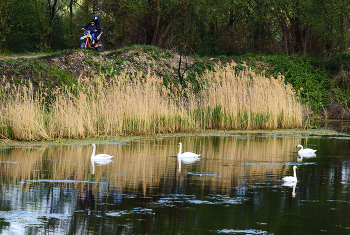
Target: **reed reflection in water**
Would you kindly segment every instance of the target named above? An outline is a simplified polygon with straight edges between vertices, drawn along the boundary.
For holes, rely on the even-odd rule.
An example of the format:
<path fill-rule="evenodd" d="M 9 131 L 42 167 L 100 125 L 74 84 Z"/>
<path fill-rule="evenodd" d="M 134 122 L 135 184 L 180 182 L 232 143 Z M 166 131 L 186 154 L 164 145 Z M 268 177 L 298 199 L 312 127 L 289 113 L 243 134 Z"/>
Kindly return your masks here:
<path fill-rule="evenodd" d="M 151 141 L 137 141 L 122 145 L 111 143 L 97 145 L 97 153 L 107 153 L 114 156 L 113 160 L 104 164 L 98 163 L 99 167 L 94 167 L 90 159 L 92 149 L 88 146 L 44 146 L 40 148 L 17 148 L 2 150 L 1 160 L 4 167 L 1 173 L 2 179 L 10 184 L 35 179 L 70 180 L 79 181 L 89 180 L 98 182 L 103 177 L 108 185 L 119 188 L 123 193 L 126 188 L 128 192 L 139 192 L 141 186 L 143 193 L 151 193 L 158 188 L 161 180 L 171 180 L 178 176 L 176 170 L 179 164 L 176 158 L 178 150 L 176 139 L 165 138 Z M 296 160 L 293 146 L 300 142 L 300 139 L 281 138 L 273 137 L 268 138 L 253 136 L 233 136 L 225 138 L 218 137 L 187 138 L 184 142 L 185 149 L 202 154 L 201 161 L 195 161 L 195 165 L 186 162 L 182 167 L 182 173 L 200 173 L 203 186 L 210 183 L 213 193 L 217 192 L 224 193 L 232 187 L 232 176 L 238 179 L 244 178 L 263 181 L 267 175 L 279 180 L 283 163 Z"/>
<path fill-rule="evenodd" d="M 189 216 L 190 211 L 199 211 L 193 214 L 196 218 L 189 217 L 204 224 L 192 224 L 197 228 L 202 228 L 204 232 L 215 227 L 220 231 L 219 221 L 224 219 L 221 215 L 211 221 L 205 221 L 203 215 L 210 212 L 206 205 L 218 206 L 223 205 L 232 209 L 230 205 L 239 205 L 245 218 L 251 217 L 247 211 L 254 209 L 260 211 L 260 207 L 265 205 L 263 195 L 271 195 L 278 192 L 283 193 L 284 197 L 278 196 L 274 197 L 279 208 L 264 208 L 269 215 L 274 211 L 278 214 L 287 210 L 286 203 L 292 198 L 298 201 L 300 197 L 309 198 L 314 194 L 310 187 L 321 184 L 313 181 L 307 184 L 305 179 L 312 179 L 311 175 L 327 172 L 327 183 L 331 185 L 337 182 L 336 164 L 330 166 L 330 171 L 319 168 L 330 158 L 322 158 L 322 153 L 329 151 L 317 143 L 318 139 L 310 141 L 321 155 L 311 159 L 300 159 L 295 146 L 301 143 L 306 147 L 309 140 L 301 136 L 253 135 L 228 135 L 224 136 L 170 137 L 124 142 L 102 142 L 96 144 L 96 153 L 106 153 L 113 156 L 113 160 L 98 163 L 90 160 L 92 149 L 89 144 L 83 145 L 57 146 L 53 145 L 36 148 L 9 148 L 0 150 L 1 169 L 1 206 L 0 215 L 6 223 L 0 228 L 10 233 L 19 218 L 25 221 L 22 226 L 34 232 L 49 231 L 51 227 L 67 235 L 67 230 L 85 234 L 107 231 L 119 232 L 124 229 L 132 234 L 159 233 L 169 231 L 161 223 L 171 223 L 175 232 L 190 232 L 183 227 L 188 222 L 179 215 L 184 213 Z M 200 159 L 190 162 L 177 158 L 179 141 L 183 143 L 184 150 L 201 154 Z M 349 177 L 346 176 L 350 165 L 346 161 L 341 163 L 342 190 L 347 194 L 350 187 Z M 283 185 L 282 176 L 293 174 L 292 165 L 298 165 L 298 183 L 291 185 Z M 233 223 L 236 212 L 225 211 L 224 215 Z M 151 228 L 142 223 L 146 214 L 148 223 L 152 223 L 158 228 Z M 342 152 L 337 154 L 346 154 L 349 150 L 345 143 L 339 148 Z M 163 218 L 153 222 L 155 214 Z M 182 226 L 174 226 L 175 221 L 179 221 Z M 134 220 L 130 225 L 127 220 Z M 69 226 L 64 225 L 68 220 Z M 38 227 L 30 228 L 34 224 Z M 309 189 L 306 194 L 303 190 Z"/>

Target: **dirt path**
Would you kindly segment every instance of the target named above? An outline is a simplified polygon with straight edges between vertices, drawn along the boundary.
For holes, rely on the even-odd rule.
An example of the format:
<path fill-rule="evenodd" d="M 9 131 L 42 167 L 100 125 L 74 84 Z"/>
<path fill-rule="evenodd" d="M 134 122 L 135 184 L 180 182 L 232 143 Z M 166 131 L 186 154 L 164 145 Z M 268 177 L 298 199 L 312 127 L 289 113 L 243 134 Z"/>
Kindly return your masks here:
<path fill-rule="evenodd" d="M 36 55 L 26 55 L 10 56 L 0 56 L 0 60 L 7 59 L 11 59 L 26 58 L 34 58 L 44 56 L 47 54 L 38 54 Z"/>
<path fill-rule="evenodd" d="M 37 54 L 35 55 L 19 55 L 15 56 L 17 55 L 13 56 L 0 56 L 0 60 L 7 59 L 11 59 L 26 58 L 33 58 L 47 56 L 50 54 Z M 112 51 L 105 51 L 101 52 L 101 54 L 107 54 L 111 52 Z"/>

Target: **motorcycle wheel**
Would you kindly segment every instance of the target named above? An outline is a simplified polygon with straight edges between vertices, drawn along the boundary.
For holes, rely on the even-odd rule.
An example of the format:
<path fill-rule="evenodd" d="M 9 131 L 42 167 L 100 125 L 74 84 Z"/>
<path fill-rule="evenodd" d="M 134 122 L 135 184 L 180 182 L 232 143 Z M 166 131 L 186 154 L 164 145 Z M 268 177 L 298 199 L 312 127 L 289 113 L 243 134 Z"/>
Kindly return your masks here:
<path fill-rule="evenodd" d="M 86 40 L 80 40 L 78 48 L 80 49 L 84 49 L 85 47 Z"/>
<path fill-rule="evenodd" d="M 96 47 L 96 51 L 101 52 L 104 50 L 104 40 L 101 38 L 100 38 L 97 43 L 98 47 Z"/>

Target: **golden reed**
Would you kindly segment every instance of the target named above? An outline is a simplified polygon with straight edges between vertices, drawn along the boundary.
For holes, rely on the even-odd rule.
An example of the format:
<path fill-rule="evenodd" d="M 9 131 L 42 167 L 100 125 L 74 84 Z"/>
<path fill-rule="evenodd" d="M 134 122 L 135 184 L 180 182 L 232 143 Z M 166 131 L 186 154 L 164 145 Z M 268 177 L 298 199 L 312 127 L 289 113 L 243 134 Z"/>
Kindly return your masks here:
<path fill-rule="evenodd" d="M 202 91 L 196 94 L 191 91 L 191 87 L 188 83 L 185 90 L 180 87 L 165 87 L 161 78 L 155 76 L 139 74 L 132 75 L 125 73 L 112 79 L 107 82 L 103 77 L 94 81 L 85 82 L 82 89 L 75 95 L 71 92 L 58 89 L 51 95 L 55 97 L 54 101 L 48 104 L 43 101 L 46 95 L 44 88 L 39 92 L 35 92 L 32 86 L 8 86 L 1 96 L 2 109 L 0 115 L 0 134 L 2 138 L 30 141 L 55 139 L 60 138 L 77 138 L 104 137 L 122 135 L 145 135 L 161 133 L 190 132 L 208 129 L 264 129 L 293 128 L 302 126 L 302 106 L 296 97 L 292 87 L 284 84 L 283 75 L 276 78 L 267 78 L 248 69 L 239 72 L 235 70 L 235 65 L 231 64 L 224 67 L 217 66 L 214 72 L 209 70 L 199 79 L 203 85 Z"/>

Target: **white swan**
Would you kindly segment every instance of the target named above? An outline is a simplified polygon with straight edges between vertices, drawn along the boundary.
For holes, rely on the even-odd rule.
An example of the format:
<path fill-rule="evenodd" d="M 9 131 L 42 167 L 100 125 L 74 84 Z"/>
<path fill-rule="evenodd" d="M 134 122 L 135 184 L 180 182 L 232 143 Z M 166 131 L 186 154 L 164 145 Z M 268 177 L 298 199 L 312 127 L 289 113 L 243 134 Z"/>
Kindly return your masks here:
<path fill-rule="evenodd" d="M 300 147 L 301 148 L 298 152 L 299 156 L 304 157 L 314 157 L 316 156 L 315 152 L 318 150 L 309 149 L 311 148 L 306 148 L 304 149 L 302 145 L 300 145 L 300 144 L 295 147 L 298 148 Z"/>
<path fill-rule="evenodd" d="M 91 156 L 91 160 L 94 160 L 95 162 L 99 160 L 107 160 L 112 158 L 114 157 L 107 154 L 99 154 L 95 155 L 96 145 L 94 144 L 90 144 L 90 146 L 93 146 L 93 151 Z"/>
<path fill-rule="evenodd" d="M 181 153 L 182 151 L 182 145 L 181 141 L 178 145 L 179 149 L 179 152 L 177 156 L 179 158 L 197 158 L 202 154 L 196 154 L 191 152 L 187 152 Z"/>
<path fill-rule="evenodd" d="M 297 180 L 296 172 L 297 166 L 293 166 L 294 176 L 288 176 L 283 178 L 282 180 L 285 182 L 296 182 Z"/>

